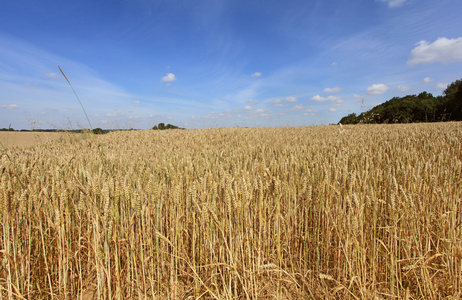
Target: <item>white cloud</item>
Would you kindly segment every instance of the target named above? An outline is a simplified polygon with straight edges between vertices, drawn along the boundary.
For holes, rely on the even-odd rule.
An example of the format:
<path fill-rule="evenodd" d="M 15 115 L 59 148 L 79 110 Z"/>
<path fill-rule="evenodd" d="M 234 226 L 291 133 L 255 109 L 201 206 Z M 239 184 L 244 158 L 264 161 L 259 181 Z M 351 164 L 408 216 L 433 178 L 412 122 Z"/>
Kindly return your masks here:
<path fill-rule="evenodd" d="M 165 76 L 163 76 L 161 81 L 166 82 L 172 82 L 176 80 L 177 79 L 175 75 L 173 73 L 169 73 Z"/>
<path fill-rule="evenodd" d="M 281 103 L 282 101 L 281 99 L 277 99 L 271 102 L 275 105 L 274 106 L 278 107 L 282 107 L 285 106 Z"/>
<path fill-rule="evenodd" d="M 386 93 L 389 89 L 385 84 L 373 84 L 373 85 L 367 88 L 367 94 L 372 95 L 378 95 Z"/>
<path fill-rule="evenodd" d="M 247 110 L 252 110 L 252 107 L 250 106 L 245 106 L 244 109 Z"/>
<path fill-rule="evenodd" d="M 358 94 L 353 94 L 353 97 L 359 99 L 363 99 L 363 96 Z"/>
<path fill-rule="evenodd" d="M 444 38 L 438 38 L 435 42 L 431 43 L 424 40 L 420 41 L 415 48 L 411 51 L 409 59 L 407 62 L 408 65 L 413 66 L 419 64 L 425 64 L 438 62 L 441 63 L 447 63 L 458 62 L 462 61 L 462 37 L 455 39 L 449 39 L 442 37 Z"/>
<path fill-rule="evenodd" d="M 54 73 L 45 73 L 44 76 L 53 78 L 57 78 L 58 76 L 58 74 Z"/>
<path fill-rule="evenodd" d="M 252 99 L 248 99 L 247 101 L 246 99 L 246 103 L 256 105 L 260 104 L 259 103 L 259 102 Z"/>
<path fill-rule="evenodd" d="M 298 111 L 303 110 L 303 106 L 304 105 L 301 104 L 297 105 L 291 108 L 293 109 L 290 110 L 294 111 Z"/>
<path fill-rule="evenodd" d="M 137 101 L 133 101 L 134 104 L 140 104 L 140 101 L 136 100 Z"/>
<path fill-rule="evenodd" d="M 263 74 L 260 72 L 256 72 L 252 74 L 251 77 L 259 77 Z"/>
<path fill-rule="evenodd" d="M 297 102 L 297 98 L 292 96 L 289 96 L 285 98 L 285 101 L 288 102 Z"/>
<path fill-rule="evenodd" d="M 105 117 L 120 117 L 125 115 L 122 113 L 109 113 L 105 115 L 107 116 Z"/>
<path fill-rule="evenodd" d="M 338 110 L 336 108 L 332 107 L 328 109 L 330 110 L 328 111 L 333 112 L 337 112 Z"/>
<path fill-rule="evenodd" d="M 425 77 L 421 83 L 425 83 L 426 84 L 431 83 L 435 80 L 429 77 L 426 77 L 426 79 Z"/>
<path fill-rule="evenodd" d="M 338 103 L 342 103 L 345 101 L 340 97 L 333 96 L 323 97 L 319 95 L 316 95 L 311 98 L 311 100 L 319 102 L 330 101 L 334 101 Z"/>
<path fill-rule="evenodd" d="M 211 112 L 209 113 L 202 118 L 207 119 L 211 119 L 218 118 L 216 117 L 214 112 Z"/>
<path fill-rule="evenodd" d="M 305 108 L 305 111 L 308 113 L 315 113 L 319 111 L 317 110 L 316 110 L 309 108 Z"/>
<path fill-rule="evenodd" d="M 324 92 L 330 93 L 334 93 L 342 91 L 341 90 L 341 88 L 337 86 L 333 88 L 326 88 L 325 87 Z"/>
<path fill-rule="evenodd" d="M 66 107 L 66 109 L 71 110 L 78 110 L 78 108 L 74 107 Z"/>
<path fill-rule="evenodd" d="M 0 107 L 3 109 L 14 109 L 18 108 L 18 105 L 14 104 L 9 104 L 11 105 L 1 105 Z"/>
<path fill-rule="evenodd" d="M 446 83 L 437 83 L 435 87 L 436 89 L 445 90 L 448 86 L 448 84 Z"/>
<path fill-rule="evenodd" d="M 339 64 L 336 62 L 332 62 L 331 66 L 332 65 L 333 66 L 337 66 Z"/>
<path fill-rule="evenodd" d="M 276 99 L 271 102 L 271 104 L 272 102 L 274 106 L 277 107 L 283 107 L 284 105 L 283 103 L 282 105 L 282 100 L 280 99 Z"/>
<path fill-rule="evenodd" d="M 404 86 L 398 85 L 397 90 L 398 88 L 398 91 L 402 92 L 406 92 L 410 90 L 410 87 L 406 86 Z"/>
<path fill-rule="evenodd" d="M 399 7 L 403 5 L 406 1 L 407 0 L 379 0 L 382 2 L 387 2 L 389 7 L 393 8 L 394 7 Z"/>
<path fill-rule="evenodd" d="M 314 95 L 311 99 L 311 100 L 319 102 L 322 102 L 328 100 L 324 97 L 319 96 L 321 95 L 316 95 L 315 97 Z"/>

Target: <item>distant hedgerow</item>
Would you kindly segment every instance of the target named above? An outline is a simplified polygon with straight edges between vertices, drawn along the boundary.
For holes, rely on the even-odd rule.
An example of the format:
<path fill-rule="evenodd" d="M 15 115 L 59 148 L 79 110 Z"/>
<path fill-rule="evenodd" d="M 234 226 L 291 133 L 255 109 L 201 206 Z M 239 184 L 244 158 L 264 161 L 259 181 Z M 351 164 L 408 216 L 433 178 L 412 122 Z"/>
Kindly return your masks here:
<path fill-rule="evenodd" d="M 159 123 L 159 124 L 154 126 L 152 129 L 155 130 L 159 130 L 176 129 L 183 129 L 185 128 L 181 128 L 177 126 L 170 124 L 165 125 L 164 123 Z"/>

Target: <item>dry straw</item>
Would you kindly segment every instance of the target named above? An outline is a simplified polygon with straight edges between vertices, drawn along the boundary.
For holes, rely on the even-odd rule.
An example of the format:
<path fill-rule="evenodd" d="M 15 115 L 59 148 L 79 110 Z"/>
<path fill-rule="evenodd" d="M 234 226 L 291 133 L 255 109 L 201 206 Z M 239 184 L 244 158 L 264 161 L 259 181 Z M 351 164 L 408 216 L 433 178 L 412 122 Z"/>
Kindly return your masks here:
<path fill-rule="evenodd" d="M 340 135 L 338 126 L 295 128 L 244 128 L 201 130 L 115 132 L 87 139 L 74 138 L 59 142 L 59 153 L 55 143 L 24 149 L 5 149 L 0 160 L 0 299 L 151 299 L 323 299 L 417 299 L 460 298 L 462 294 L 462 123 L 435 123 L 429 124 L 342 126 Z"/>

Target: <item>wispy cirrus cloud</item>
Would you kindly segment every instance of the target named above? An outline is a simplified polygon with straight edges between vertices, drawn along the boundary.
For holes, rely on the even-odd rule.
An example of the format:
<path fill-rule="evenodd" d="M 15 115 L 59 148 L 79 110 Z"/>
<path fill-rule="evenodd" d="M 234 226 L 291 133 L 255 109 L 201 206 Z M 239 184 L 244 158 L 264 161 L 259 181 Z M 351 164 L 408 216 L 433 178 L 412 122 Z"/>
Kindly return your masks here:
<path fill-rule="evenodd" d="M 288 96 L 287 98 L 286 96 L 284 100 L 287 102 L 297 102 L 297 98 L 292 96 Z"/>
<path fill-rule="evenodd" d="M 309 107 L 305 107 L 307 108 L 304 108 L 304 115 L 309 116 L 313 116 L 317 115 L 318 111 L 318 110 L 313 109 Z"/>
<path fill-rule="evenodd" d="M 116 118 L 114 117 L 121 117 L 125 115 L 126 114 L 120 113 L 108 113 L 107 112 L 106 117 Z"/>
<path fill-rule="evenodd" d="M 18 107 L 18 105 L 14 104 L 11 104 L 7 105 L 1 105 L 0 108 L 5 109 L 17 109 Z"/>
<path fill-rule="evenodd" d="M 283 107 L 284 105 L 282 104 L 282 100 L 280 99 L 276 99 L 271 102 L 274 106 L 279 107 Z"/>
<path fill-rule="evenodd" d="M 325 87 L 324 92 L 329 93 L 336 93 L 341 91 L 342 89 L 339 87 L 337 86 L 333 88 L 326 88 Z"/>
<path fill-rule="evenodd" d="M 341 97 L 333 96 L 323 97 L 319 95 L 316 95 L 314 96 L 310 99 L 317 102 L 334 101 L 339 103 L 343 103 L 344 101 Z"/>
<path fill-rule="evenodd" d="M 410 87 L 406 86 L 398 85 L 397 90 L 401 92 L 406 92 L 410 90 Z"/>
<path fill-rule="evenodd" d="M 57 126 L 68 126 L 69 120 L 75 123 L 84 123 L 84 116 L 79 109 L 74 109 L 76 99 L 66 81 L 59 72 L 56 63 L 58 62 L 75 89 L 90 116 L 105 116 L 111 108 L 116 107 L 120 110 L 128 109 L 127 105 L 135 99 L 141 102 L 131 106 L 132 117 L 144 116 L 143 127 L 150 128 L 152 121 L 148 119 L 148 113 L 154 111 L 159 114 L 165 115 L 173 106 L 192 107 L 204 105 L 203 103 L 194 103 L 187 98 L 170 95 L 155 96 L 148 94 L 134 94 L 125 90 L 124 84 L 118 85 L 105 79 L 99 72 L 75 60 L 63 57 L 29 42 L 0 33 L 0 42 L 5 48 L 0 49 L 0 89 L 4 98 L 11 98 L 16 104 L 0 103 L 0 121 L 11 123 L 17 128 L 27 128 L 29 118 L 38 119 Z M 113 114 L 109 113 L 108 117 L 127 117 L 127 115 Z M 91 120 L 94 125 L 105 120 Z M 52 114 L 45 112 L 52 108 L 56 111 Z"/>
<path fill-rule="evenodd" d="M 53 78 L 57 78 L 59 77 L 57 73 L 44 73 L 44 76 L 47 77 Z"/>
<path fill-rule="evenodd" d="M 303 104 L 298 104 L 291 108 L 292 111 L 299 111 L 304 109 Z"/>
<path fill-rule="evenodd" d="M 407 1 L 405 0 L 379 0 L 382 2 L 386 2 L 390 8 L 393 8 L 403 6 L 403 4 Z"/>

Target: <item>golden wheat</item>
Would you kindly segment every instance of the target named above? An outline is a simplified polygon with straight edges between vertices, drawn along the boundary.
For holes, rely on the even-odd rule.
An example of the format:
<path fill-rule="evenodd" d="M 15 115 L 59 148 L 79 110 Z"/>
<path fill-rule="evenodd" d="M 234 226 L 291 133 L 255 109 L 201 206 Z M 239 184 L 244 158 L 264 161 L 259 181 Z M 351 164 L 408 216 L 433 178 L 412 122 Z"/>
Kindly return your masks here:
<path fill-rule="evenodd" d="M 336 298 L 340 299 L 375 298 L 392 298 L 433 299 L 462 296 L 462 123 L 437 123 L 433 124 L 379 125 L 331 126 L 296 128 L 241 128 L 190 130 L 113 132 L 105 135 L 79 135 L 31 148 L 5 149 L 0 159 L 0 299 L 131 299 L 138 298 L 181 299 L 265 299 Z"/>

